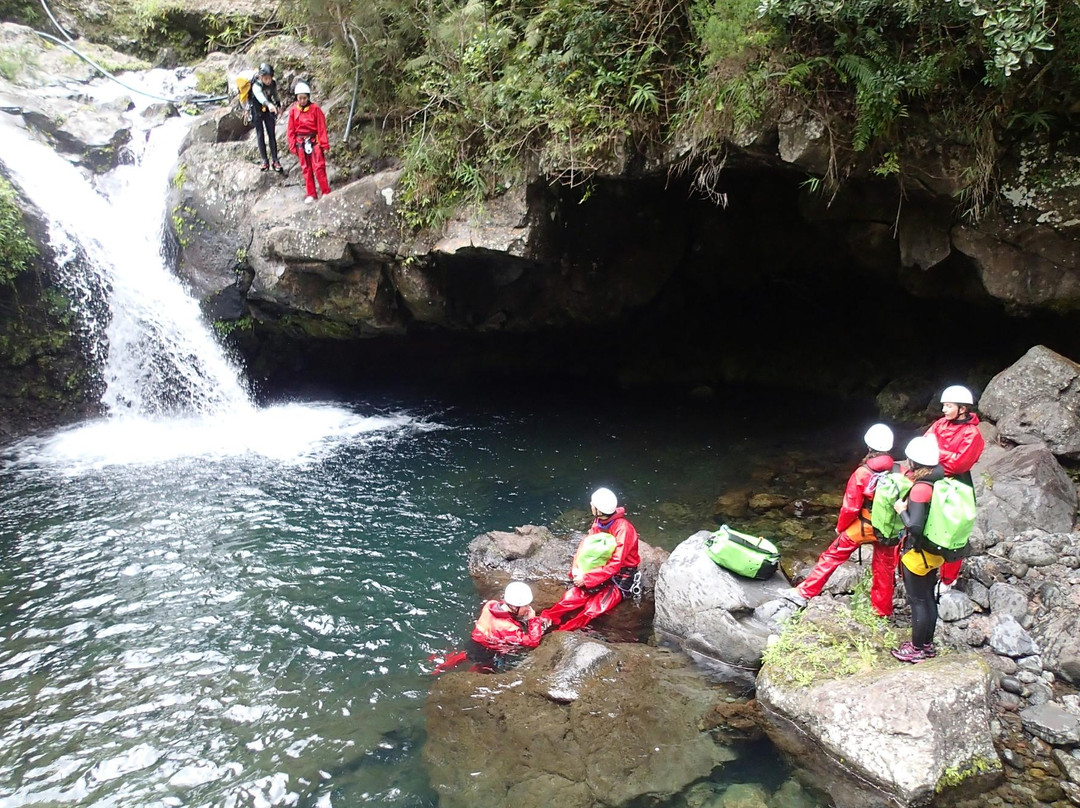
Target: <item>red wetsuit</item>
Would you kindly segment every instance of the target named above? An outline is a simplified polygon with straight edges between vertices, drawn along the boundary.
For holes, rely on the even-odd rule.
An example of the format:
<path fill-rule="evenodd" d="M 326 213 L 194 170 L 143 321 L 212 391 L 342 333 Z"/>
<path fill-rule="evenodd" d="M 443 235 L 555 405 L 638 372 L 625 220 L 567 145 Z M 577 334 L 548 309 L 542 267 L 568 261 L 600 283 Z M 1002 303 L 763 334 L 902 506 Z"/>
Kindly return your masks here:
<path fill-rule="evenodd" d="M 531 607 L 527 607 L 526 613 L 520 621 L 515 615 L 513 608 L 500 600 L 492 600 L 484 603 L 481 612 L 471 636 L 474 641 L 495 652 L 504 652 L 520 648 L 534 648 L 539 645 L 543 635 L 542 621 Z"/>
<path fill-rule="evenodd" d="M 975 413 L 968 413 L 952 421 L 944 417 L 939 418 L 928 428 L 925 435 L 934 437 L 938 444 L 940 455 L 940 464 L 947 476 L 958 477 L 968 484 L 972 484 L 970 471 L 981 455 L 985 447 L 985 442 L 978 428 L 980 420 Z M 956 560 L 944 564 L 941 568 L 941 582 L 946 585 L 954 584 L 961 570 L 962 560 Z"/>
<path fill-rule="evenodd" d="M 613 516 L 597 518 L 589 529 L 588 534 L 603 532 L 611 533 L 617 539 L 614 551 L 608 563 L 583 575 L 583 586 L 572 586 L 557 603 L 542 612 L 540 616 L 550 619 L 560 630 L 567 631 L 581 628 L 597 617 L 609 611 L 619 604 L 623 598 L 623 593 L 616 584 L 616 578 L 621 582 L 631 581 L 640 563 L 637 531 L 625 516 L 625 509 L 620 507 Z M 580 608 L 580 613 L 562 623 L 562 618 L 567 614 Z"/>
<path fill-rule="evenodd" d="M 316 104 L 310 104 L 302 109 L 297 102 L 290 108 L 287 126 L 287 141 L 289 150 L 298 158 L 305 180 L 307 196 L 316 197 L 316 179 L 324 196 L 330 192 L 326 171 L 324 152 L 329 150 L 327 129 L 324 113 Z M 311 154 L 306 153 L 304 145 L 305 141 L 311 142 Z"/>
<path fill-rule="evenodd" d="M 883 546 L 877 542 L 870 523 L 870 514 L 874 493 L 869 487 L 876 473 L 890 471 L 895 463 L 890 455 L 878 455 L 859 465 L 849 477 L 837 523 L 837 537 L 823 553 L 807 577 L 796 589 L 805 599 L 818 596 L 834 571 L 851 556 L 861 544 L 873 543 L 871 602 L 876 613 L 882 616 L 891 616 L 898 548 Z"/>

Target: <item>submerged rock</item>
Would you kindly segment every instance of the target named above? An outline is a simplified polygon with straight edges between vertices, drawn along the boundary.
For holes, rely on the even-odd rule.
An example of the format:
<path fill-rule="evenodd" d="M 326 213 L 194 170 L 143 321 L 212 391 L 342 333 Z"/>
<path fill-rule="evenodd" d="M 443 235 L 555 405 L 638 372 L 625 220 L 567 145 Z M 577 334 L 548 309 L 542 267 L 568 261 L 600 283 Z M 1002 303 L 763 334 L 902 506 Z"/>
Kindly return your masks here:
<path fill-rule="evenodd" d="M 643 645 L 597 643 L 574 633 L 549 635 L 516 669 L 498 674 L 455 672 L 441 676 L 432 688 L 425 707 L 428 736 L 422 753 L 442 808 L 541 808 L 590 808 L 597 805 L 623 805 L 646 794 L 655 799 L 675 794 L 735 755 L 698 727 L 719 696 L 685 658 L 676 653 Z"/>

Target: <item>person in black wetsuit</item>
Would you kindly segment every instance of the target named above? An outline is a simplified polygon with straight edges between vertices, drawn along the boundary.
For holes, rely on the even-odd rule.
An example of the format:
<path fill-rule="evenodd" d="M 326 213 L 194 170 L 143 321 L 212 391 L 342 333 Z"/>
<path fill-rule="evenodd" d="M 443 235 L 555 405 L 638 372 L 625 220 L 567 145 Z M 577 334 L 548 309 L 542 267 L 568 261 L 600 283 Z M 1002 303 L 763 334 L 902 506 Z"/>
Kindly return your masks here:
<path fill-rule="evenodd" d="M 280 105 L 273 67 L 267 63 L 263 63 L 252 81 L 249 99 L 252 120 L 262 161 L 261 170 L 266 171 L 272 167 L 278 174 L 283 172 L 278 156 L 276 137 L 276 120 Z M 270 160 L 267 154 L 267 139 L 269 143 Z"/>

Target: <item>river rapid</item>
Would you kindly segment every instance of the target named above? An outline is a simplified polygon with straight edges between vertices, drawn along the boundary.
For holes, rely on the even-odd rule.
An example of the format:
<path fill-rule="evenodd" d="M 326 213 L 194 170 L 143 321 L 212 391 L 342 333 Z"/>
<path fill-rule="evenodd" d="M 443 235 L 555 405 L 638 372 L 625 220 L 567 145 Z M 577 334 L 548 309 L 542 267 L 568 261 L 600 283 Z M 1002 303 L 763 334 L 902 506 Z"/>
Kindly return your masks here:
<path fill-rule="evenodd" d="M 585 528 L 587 494 L 602 483 L 618 491 L 645 540 L 669 549 L 698 529 L 715 526 L 711 504 L 717 494 L 767 467 L 797 486 L 797 458 L 857 459 L 859 428 L 832 402 L 805 408 L 798 422 L 784 420 L 779 402 L 761 394 L 694 404 L 658 398 L 618 399 L 599 410 L 581 396 L 432 398 L 382 396 L 345 403 L 276 404 L 231 418 L 107 419 L 27 440 L 2 452 L 0 483 L 0 805 L 435 805 L 418 753 L 425 734 L 421 709 L 430 682 L 431 656 L 462 644 L 480 602 L 465 565 L 467 543 L 481 532 L 529 523 Z M 781 769 L 771 750 L 761 762 L 773 778 Z"/>

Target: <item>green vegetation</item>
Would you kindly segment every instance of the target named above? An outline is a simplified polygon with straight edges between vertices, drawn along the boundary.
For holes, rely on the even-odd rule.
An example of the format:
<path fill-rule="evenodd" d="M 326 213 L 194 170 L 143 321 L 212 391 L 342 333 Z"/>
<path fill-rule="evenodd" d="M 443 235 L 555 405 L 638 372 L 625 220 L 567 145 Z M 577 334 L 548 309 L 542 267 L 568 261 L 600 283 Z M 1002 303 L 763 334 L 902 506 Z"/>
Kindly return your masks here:
<path fill-rule="evenodd" d="M 27 269 L 31 260 L 37 255 L 37 248 L 27 235 L 15 190 L 6 180 L 0 177 L 0 284 L 10 286 L 18 275 Z"/>
<path fill-rule="evenodd" d="M 304 20 L 309 38 L 332 46 L 327 87 L 350 88 L 357 74 L 362 116 L 383 123 L 376 138 L 365 132 L 355 143 L 379 150 L 392 135 L 404 162 L 403 197 L 412 225 L 436 224 L 460 204 L 479 204 L 514 180 L 541 175 L 572 185 L 588 183 L 596 174 L 678 162 L 704 193 L 713 191 L 730 143 L 784 110 L 816 110 L 825 117 L 831 164 L 819 187 L 827 189 L 855 171 L 902 179 L 917 156 L 943 142 L 962 157 L 967 209 L 980 214 L 994 186 L 1000 149 L 1011 138 L 1070 131 L 1080 105 L 1080 6 L 1072 0 L 955 0 L 925 4 L 893 0 L 503 0 L 414 3 L 397 0 L 289 0 L 282 18 Z"/>
<path fill-rule="evenodd" d="M 900 643 L 897 634 L 885 621 L 873 613 L 868 602 L 864 605 L 855 597 L 849 614 L 828 615 L 829 625 L 815 623 L 803 611 L 788 621 L 778 640 L 765 651 L 764 661 L 770 672 L 799 687 L 807 687 L 820 680 L 842 678 L 883 667 L 893 662 L 888 650 Z"/>
<path fill-rule="evenodd" d="M 936 793 L 959 785 L 972 776 L 1000 771 L 1001 767 L 1000 761 L 996 759 L 991 760 L 980 756 L 976 756 L 970 760 L 952 767 L 947 768 L 942 774 L 937 783 L 935 789 Z"/>

